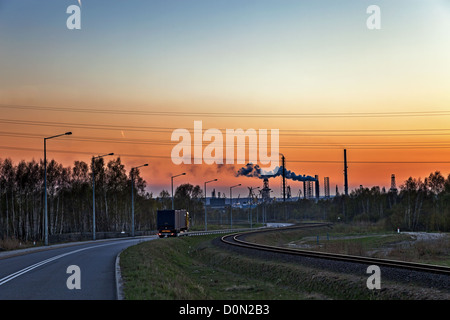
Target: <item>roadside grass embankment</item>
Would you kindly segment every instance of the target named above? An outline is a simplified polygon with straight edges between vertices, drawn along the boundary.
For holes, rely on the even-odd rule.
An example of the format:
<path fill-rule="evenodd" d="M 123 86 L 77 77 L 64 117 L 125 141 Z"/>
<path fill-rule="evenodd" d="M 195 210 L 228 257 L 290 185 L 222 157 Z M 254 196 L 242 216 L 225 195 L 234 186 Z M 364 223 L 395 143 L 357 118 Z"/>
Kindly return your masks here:
<path fill-rule="evenodd" d="M 258 258 L 241 254 L 214 245 L 213 240 L 217 235 L 171 238 L 145 242 L 122 251 L 120 262 L 121 271 L 124 283 L 124 297 L 128 300 L 241 300 L 296 300 L 317 299 L 321 300 L 332 299 L 423 299 L 424 290 L 419 291 L 396 284 L 383 283 L 384 290 L 370 290 L 366 288 L 367 275 L 355 275 L 317 269 L 293 263 Z"/>
<path fill-rule="evenodd" d="M 257 277 L 248 277 L 243 274 L 227 269 L 228 264 L 235 262 L 230 255 L 223 256 L 221 252 L 217 252 L 211 242 L 218 235 L 209 235 L 205 236 L 170 238 L 147 242 L 129 248 L 122 252 L 120 262 L 121 271 L 124 282 L 124 298 L 130 300 L 167 299 L 185 300 L 230 299 L 272 299 L 277 297 L 281 299 L 293 299 L 304 298 L 304 295 L 292 292 L 284 288 L 279 289 L 275 285 Z"/>

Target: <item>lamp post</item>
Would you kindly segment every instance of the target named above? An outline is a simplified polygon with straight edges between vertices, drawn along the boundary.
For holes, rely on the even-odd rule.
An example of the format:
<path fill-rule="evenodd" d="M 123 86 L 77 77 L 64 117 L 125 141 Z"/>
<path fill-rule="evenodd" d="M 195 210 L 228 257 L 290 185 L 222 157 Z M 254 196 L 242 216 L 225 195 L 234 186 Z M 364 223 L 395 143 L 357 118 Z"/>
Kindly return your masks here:
<path fill-rule="evenodd" d="M 237 185 L 231 186 L 230 189 L 230 229 L 234 228 L 233 227 L 232 216 L 232 189 L 236 187 L 241 186 L 241 184 L 239 184 Z"/>
<path fill-rule="evenodd" d="M 72 132 L 66 132 L 66 133 L 53 136 L 44 138 L 44 207 L 45 205 L 44 214 L 44 242 L 45 246 L 48 246 L 48 217 L 47 196 L 47 169 L 46 148 L 46 142 L 47 140 L 66 135 L 72 135 Z"/>
<path fill-rule="evenodd" d="M 174 210 L 174 200 L 173 185 L 173 180 L 174 178 L 179 176 L 186 175 L 186 173 L 181 173 L 183 174 L 179 174 L 171 177 L 171 182 L 172 198 L 172 210 Z"/>
<path fill-rule="evenodd" d="M 96 233 L 95 228 L 96 230 L 95 217 L 95 159 L 98 159 L 103 157 L 108 156 L 114 155 L 114 153 L 110 153 L 108 154 L 107 154 L 99 156 L 93 156 L 92 159 L 92 173 L 93 191 L 93 240 L 96 240 Z"/>
<path fill-rule="evenodd" d="M 251 230 L 253 228 L 252 213 L 252 208 L 253 200 L 254 200 L 252 197 L 250 204 L 250 226 Z M 260 189 L 260 187 L 256 187 L 256 189 Z"/>
<path fill-rule="evenodd" d="M 148 166 L 148 164 L 145 164 L 143 165 L 131 168 L 130 174 L 131 178 L 131 189 L 132 207 L 132 223 L 131 236 L 133 237 L 135 236 L 135 232 L 134 211 L 134 180 L 133 169 L 139 169 L 137 168 Z"/>
<path fill-rule="evenodd" d="M 207 198 L 206 189 L 206 184 L 212 182 L 217 181 L 217 179 L 213 179 L 215 180 L 206 181 L 204 184 L 205 196 L 205 231 L 207 231 L 207 209 L 206 196 Z"/>

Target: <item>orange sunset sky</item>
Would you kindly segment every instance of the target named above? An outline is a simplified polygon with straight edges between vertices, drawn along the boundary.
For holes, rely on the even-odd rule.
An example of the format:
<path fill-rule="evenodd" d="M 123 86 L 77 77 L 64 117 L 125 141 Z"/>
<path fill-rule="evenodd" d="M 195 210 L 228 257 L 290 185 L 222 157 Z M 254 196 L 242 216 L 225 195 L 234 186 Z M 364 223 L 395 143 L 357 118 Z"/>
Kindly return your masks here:
<path fill-rule="evenodd" d="M 391 174 L 396 174 L 398 187 L 410 176 L 422 179 L 438 169 L 446 178 L 450 172 L 450 2 L 443 1 L 376 1 L 381 9 L 381 30 L 369 30 L 366 25 L 368 1 L 251 1 L 82 1 L 80 30 L 68 30 L 66 8 L 77 1 L 41 1 L 34 3 L 19 1 L 0 1 L 0 158 L 11 158 L 15 162 L 43 158 L 43 138 L 70 131 L 74 135 L 48 140 L 48 157 L 69 166 L 76 160 L 90 161 L 92 156 L 113 152 L 122 159 L 128 173 L 131 167 L 149 163 L 140 173 L 155 196 L 164 189 L 170 190 L 170 176 L 184 172 L 188 175 L 176 178 L 176 183 L 199 184 L 202 188 L 205 181 L 217 178 L 217 182 L 208 186 L 208 196 L 213 188 L 229 195 L 229 186 L 242 183 L 233 194 L 248 195 L 247 186 L 263 186 L 258 178 L 236 177 L 236 171 L 244 165 L 174 165 L 171 160 L 171 134 L 175 129 L 184 128 L 193 133 L 194 121 L 202 121 L 203 129 L 234 129 L 280 129 L 280 153 L 285 155 L 288 169 L 298 174 L 318 175 L 322 186 L 324 176 L 330 177 L 331 195 L 337 186 L 343 192 L 343 150 L 347 148 L 350 188 L 379 186 L 389 188 Z M 276 197 L 281 193 L 281 178 L 272 178 L 269 183 Z M 302 186 L 300 182 L 288 181 L 294 197 Z"/>

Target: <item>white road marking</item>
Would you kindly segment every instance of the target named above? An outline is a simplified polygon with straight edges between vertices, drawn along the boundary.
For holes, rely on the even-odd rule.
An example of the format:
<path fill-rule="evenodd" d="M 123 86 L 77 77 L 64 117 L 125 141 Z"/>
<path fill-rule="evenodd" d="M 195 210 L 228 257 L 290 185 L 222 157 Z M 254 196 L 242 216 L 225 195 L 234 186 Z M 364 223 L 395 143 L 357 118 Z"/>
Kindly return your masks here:
<path fill-rule="evenodd" d="M 1 279 L 0 280 L 0 286 L 24 274 L 28 273 L 28 272 L 41 266 L 69 255 L 83 251 L 96 248 L 119 244 L 116 242 L 112 242 L 114 243 L 103 244 L 79 249 L 62 254 L 52 257 L 34 264 L 27 267 L 23 269 L 13 273 Z M 137 241 L 134 239 L 130 239 L 132 240 L 125 240 L 128 241 Z"/>

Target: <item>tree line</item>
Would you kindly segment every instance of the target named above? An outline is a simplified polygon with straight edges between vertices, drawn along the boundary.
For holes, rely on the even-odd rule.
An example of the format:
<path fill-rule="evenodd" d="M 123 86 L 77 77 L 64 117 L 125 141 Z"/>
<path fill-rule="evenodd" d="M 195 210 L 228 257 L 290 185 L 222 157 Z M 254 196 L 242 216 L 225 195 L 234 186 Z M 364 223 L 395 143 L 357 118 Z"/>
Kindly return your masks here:
<path fill-rule="evenodd" d="M 308 199 L 298 198 L 298 200 L 283 201 L 255 202 L 253 206 L 245 209 L 233 209 L 233 218 L 243 220 L 251 218 L 253 224 L 263 221 L 283 221 L 294 222 L 309 220 L 318 220 L 350 223 L 354 222 L 377 223 L 388 229 L 395 230 L 399 229 L 405 231 L 437 231 L 450 232 L 450 174 L 445 178 L 440 171 L 435 171 L 423 179 L 410 177 L 400 185 L 398 190 L 386 190 L 380 187 L 360 188 L 352 190 L 349 195 L 339 194 L 328 199 Z M 207 214 L 217 218 L 221 215 L 218 210 L 209 210 Z M 228 213 L 227 209 L 221 213 L 227 220 Z"/>
<path fill-rule="evenodd" d="M 378 187 L 366 188 L 362 187 L 351 191 L 348 196 L 339 194 L 329 199 L 322 199 L 318 201 L 301 199 L 283 204 L 278 203 L 270 205 L 278 207 L 279 216 L 294 220 L 305 219 L 318 219 L 336 222 L 361 222 L 384 223 L 386 228 L 414 231 L 450 231 L 450 174 L 445 178 L 440 171 L 435 171 L 423 179 L 410 177 L 400 185 L 399 190 L 388 190 Z"/>
<path fill-rule="evenodd" d="M 95 178 L 96 232 L 118 232 L 131 230 L 131 176 L 134 176 L 135 230 L 156 230 L 156 212 L 160 209 L 170 209 L 172 205 L 172 197 L 166 189 L 155 197 L 145 189 L 147 183 L 141 176 L 138 168 L 127 173 L 119 157 L 105 163 L 103 158 L 94 159 L 91 163 L 76 160 L 72 166 L 66 167 L 54 160 L 48 161 L 47 167 L 48 227 L 50 235 L 73 233 L 87 234 L 92 233 L 93 202 L 92 187 L 92 173 L 94 169 Z M 417 231 L 450 231 L 450 174 L 446 178 L 437 170 L 424 179 L 408 178 L 399 188 L 397 192 L 387 191 L 378 187 L 354 189 L 348 196 L 338 195 L 329 199 L 322 199 L 318 201 L 301 199 L 297 201 L 257 203 L 245 209 L 233 208 L 233 219 L 255 223 L 265 221 L 296 221 L 316 219 L 338 222 L 383 222 L 388 228 Z M 21 161 L 15 164 L 9 159 L 0 159 L 0 239 L 13 238 L 25 241 L 42 241 L 44 236 L 44 168 L 43 161 Z M 200 229 L 204 221 L 204 194 L 200 186 L 187 183 L 178 186 L 174 194 L 175 208 L 189 210 L 192 225 Z M 221 209 L 208 209 L 208 219 L 225 224 L 229 224 L 230 208 L 226 207 Z"/>
<path fill-rule="evenodd" d="M 172 195 L 166 190 L 162 190 L 155 198 L 146 188 L 147 183 L 140 175 L 139 169 L 133 168 L 127 173 L 121 159 L 118 157 L 106 163 L 104 158 L 97 158 L 88 163 L 76 160 L 73 165 L 67 167 L 53 160 L 47 162 L 47 207 L 49 236 L 68 234 L 92 234 L 93 222 L 93 172 L 95 172 L 95 198 L 96 232 L 129 232 L 131 228 L 131 189 L 134 185 L 134 210 L 136 231 L 155 231 L 157 210 L 172 208 Z M 20 161 L 15 165 L 10 158 L 0 159 L 0 239 L 17 239 L 23 241 L 44 241 L 44 165 L 43 160 Z M 185 209 L 189 211 L 192 225 L 201 225 L 204 220 L 204 194 L 200 186 L 187 183 L 177 186 L 174 195 L 174 204 L 177 209 Z"/>
<path fill-rule="evenodd" d="M 158 204 L 145 189 L 146 183 L 139 174 L 139 169 L 133 169 L 128 175 L 119 157 L 105 164 L 104 159 L 100 158 L 94 160 L 89 164 L 82 161 L 75 161 L 73 167 L 66 167 L 52 160 L 47 163 L 47 175 L 48 223 L 49 235 L 78 232 L 83 233 L 92 233 L 93 217 L 92 171 L 94 168 L 95 178 L 96 231 L 116 231 L 129 230 L 131 221 L 131 173 L 134 177 L 136 225 L 140 228 L 152 228 L 155 218 L 149 213 L 158 209 Z M 14 238 L 26 241 L 39 241 L 43 239 L 44 219 L 44 165 L 42 160 L 38 162 L 34 160 L 27 162 L 23 160 L 16 164 L 9 159 L 0 160 L 0 239 Z"/>

